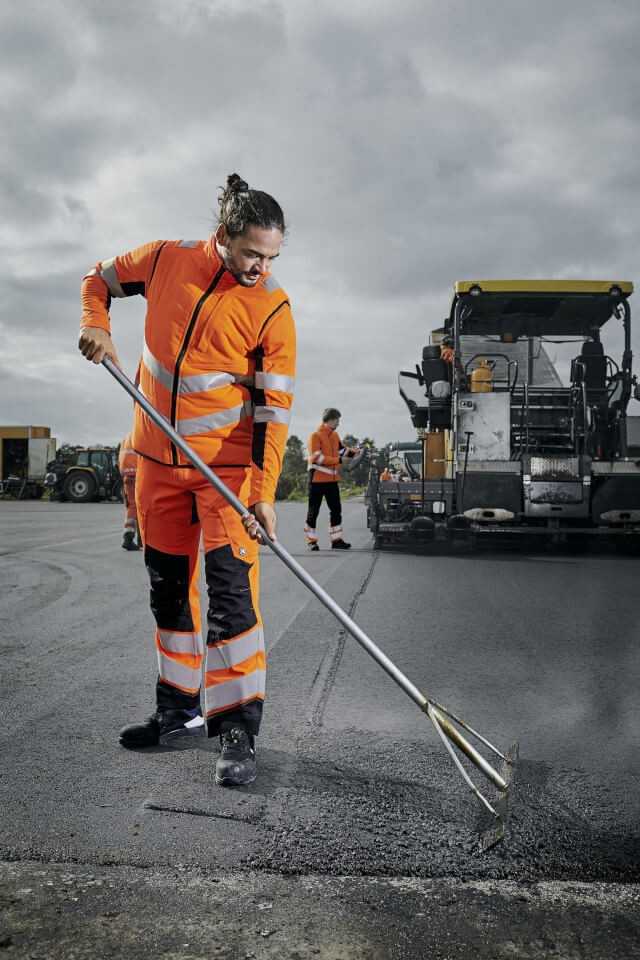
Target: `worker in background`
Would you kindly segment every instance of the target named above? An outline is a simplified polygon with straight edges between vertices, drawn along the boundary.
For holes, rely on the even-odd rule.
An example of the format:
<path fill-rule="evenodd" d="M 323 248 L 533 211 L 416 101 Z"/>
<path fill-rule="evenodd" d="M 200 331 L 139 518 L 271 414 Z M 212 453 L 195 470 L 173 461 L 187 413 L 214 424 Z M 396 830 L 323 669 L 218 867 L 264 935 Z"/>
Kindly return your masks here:
<path fill-rule="evenodd" d="M 138 457 L 133 447 L 132 436 L 130 432 L 123 440 L 120 446 L 118 460 L 119 471 L 122 479 L 122 486 L 125 509 L 125 517 L 122 547 L 130 551 L 136 551 L 140 549 L 137 539 L 138 527 L 135 497 L 135 487 Z"/>
<path fill-rule="evenodd" d="M 144 344 L 140 369 L 140 388 L 152 404 L 254 514 L 243 520 L 137 406 L 132 442 L 139 455 L 136 496 L 151 592 L 159 673 L 156 686 L 156 710 L 147 721 L 124 727 L 119 742 L 128 749 L 168 744 L 203 731 L 221 740 L 215 775 L 216 783 L 240 786 L 256 779 L 255 738 L 259 732 L 265 695 L 265 644 L 259 606 L 258 521 L 271 539 L 276 537 L 275 492 L 286 444 L 295 372 L 295 329 L 287 295 L 270 271 L 285 236 L 284 216 L 278 202 L 233 174 L 219 197 L 218 227 L 207 241 L 156 241 L 99 263 L 83 280 L 80 349 L 86 358 L 98 364 L 106 355 L 118 363 L 110 332 L 110 299 L 140 294 L 147 299 Z M 199 548 L 202 535 L 209 599 L 208 632 L 203 639 L 199 603 Z M 200 689 L 203 667 L 206 683 L 202 702 Z"/>
<path fill-rule="evenodd" d="M 448 336 L 442 337 L 441 348 L 441 359 L 453 367 L 455 359 L 455 352 L 452 339 Z"/>
<path fill-rule="evenodd" d="M 467 377 L 460 358 L 456 355 L 453 342 L 453 338 L 447 335 L 442 338 L 441 345 L 441 359 L 451 366 L 450 379 L 452 383 L 454 379 L 454 370 L 458 371 L 460 385 L 466 390 L 467 384 Z"/>
<path fill-rule="evenodd" d="M 355 448 L 350 448 L 343 445 L 337 432 L 341 414 L 336 408 L 327 408 L 323 413 L 321 426 L 309 437 L 308 446 L 309 490 L 308 511 L 305 527 L 305 539 L 310 551 L 318 551 L 319 547 L 316 527 L 317 517 L 324 497 L 330 512 L 329 537 L 332 549 L 349 549 L 352 545 L 343 539 L 341 502 L 339 486 L 340 474 L 340 465 L 344 459 L 353 458 L 359 451 Z"/>
<path fill-rule="evenodd" d="M 385 466 L 380 475 L 379 479 L 381 482 L 390 481 L 392 480 L 392 476 L 391 472 L 387 466 Z"/>

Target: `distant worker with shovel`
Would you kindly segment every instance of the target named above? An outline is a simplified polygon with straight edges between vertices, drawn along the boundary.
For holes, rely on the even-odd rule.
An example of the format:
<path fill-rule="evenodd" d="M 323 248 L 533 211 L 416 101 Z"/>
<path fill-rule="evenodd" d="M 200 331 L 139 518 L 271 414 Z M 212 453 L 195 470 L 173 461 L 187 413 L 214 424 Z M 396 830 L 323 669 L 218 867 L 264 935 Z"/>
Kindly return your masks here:
<path fill-rule="evenodd" d="M 270 538 L 275 538 L 276 518 L 273 504 L 287 436 L 295 373 L 295 330 L 288 297 L 269 270 L 284 240 L 285 224 L 281 207 L 269 194 L 252 189 L 235 173 L 219 197 L 219 225 L 208 241 L 157 241 L 98 264 L 83 281 L 80 351 L 95 364 L 117 355 L 110 337 L 109 308 L 111 298 L 141 294 L 147 301 L 144 345 L 140 370 L 140 390 L 160 414 L 253 513 L 242 518 L 138 405 L 132 443 L 139 456 L 136 497 L 151 587 L 151 608 L 157 623 L 155 638 L 159 669 L 156 712 L 146 721 L 123 728 L 120 744 L 130 749 L 172 743 L 201 732 L 205 722 L 209 736 L 221 736 L 221 752 L 216 765 L 216 782 L 226 785 L 250 784 L 256 777 L 255 738 L 259 731 L 265 694 L 265 652 L 262 621 L 258 605 L 258 521 Z M 199 607 L 198 564 L 201 535 L 204 542 L 205 570 L 210 603 L 204 642 Z M 200 693 L 203 659 L 205 672 L 204 718 Z"/>
<path fill-rule="evenodd" d="M 344 459 L 353 458 L 359 453 L 358 449 L 344 446 L 337 432 L 341 416 L 340 411 L 332 407 L 325 409 L 320 426 L 310 437 L 308 443 L 308 459 L 309 479 L 308 512 L 304 530 L 306 543 L 311 551 L 319 551 L 316 522 L 323 499 L 325 499 L 330 512 L 329 525 L 329 538 L 332 549 L 348 550 L 352 545 L 344 540 L 342 525 L 342 509 L 339 485 L 340 475 L 340 466 Z"/>

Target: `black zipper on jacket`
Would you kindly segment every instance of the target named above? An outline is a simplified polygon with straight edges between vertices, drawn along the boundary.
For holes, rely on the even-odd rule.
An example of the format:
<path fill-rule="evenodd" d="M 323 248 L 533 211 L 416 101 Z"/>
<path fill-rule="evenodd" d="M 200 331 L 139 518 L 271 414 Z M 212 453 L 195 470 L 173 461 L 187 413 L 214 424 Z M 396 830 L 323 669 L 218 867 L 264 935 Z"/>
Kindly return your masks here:
<path fill-rule="evenodd" d="M 218 270 L 206 291 L 202 294 L 195 307 L 184 336 L 182 344 L 175 363 L 172 389 L 171 410 L 171 425 L 177 430 L 176 412 L 177 408 L 177 402 L 180 374 L 180 368 L 187 350 L 200 312 L 205 302 L 215 289 L 225 271 L 224 264 Z M 178 465 L 177 447 L 171 442 L 172 462 L 174 466 Z"/>

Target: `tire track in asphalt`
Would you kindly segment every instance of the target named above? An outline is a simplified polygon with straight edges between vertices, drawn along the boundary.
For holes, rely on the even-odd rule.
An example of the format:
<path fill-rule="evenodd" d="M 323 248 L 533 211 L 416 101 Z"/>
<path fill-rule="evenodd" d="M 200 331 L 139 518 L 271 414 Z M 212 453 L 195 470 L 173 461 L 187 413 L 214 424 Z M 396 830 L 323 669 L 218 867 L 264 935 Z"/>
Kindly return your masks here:
<path fill-rule="evenodd" d="M 340 666 L 346 642 L 347 630 L 342 627 L 337 636 L 333 647 L 329 647 L 319 667 L 312 683 L 307 722 L 314 727 L 321 727 L 326 706 Z M 359 588 L 354 595 L 347 611 L 349 617 L 353 619 L 359 602 L 366 591 L 372 578 L 380 554 L 374 551 L 369 569 Z"/>

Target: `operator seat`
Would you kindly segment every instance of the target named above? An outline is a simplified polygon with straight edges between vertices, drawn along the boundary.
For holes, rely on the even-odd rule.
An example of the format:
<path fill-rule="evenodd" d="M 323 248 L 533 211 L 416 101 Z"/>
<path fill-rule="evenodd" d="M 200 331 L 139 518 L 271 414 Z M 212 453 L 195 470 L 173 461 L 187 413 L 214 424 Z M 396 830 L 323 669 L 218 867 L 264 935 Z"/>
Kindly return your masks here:
<path fill-rule="evenodd" d="M 571 381 L 576 384 L 585 384 L 588 398 L 591 402 L 596 402 L 606 390 L 607 361 L 601 341 L 587 340 L 582 345 L 580 356 L 574 359 L 571 366 Z"/>

